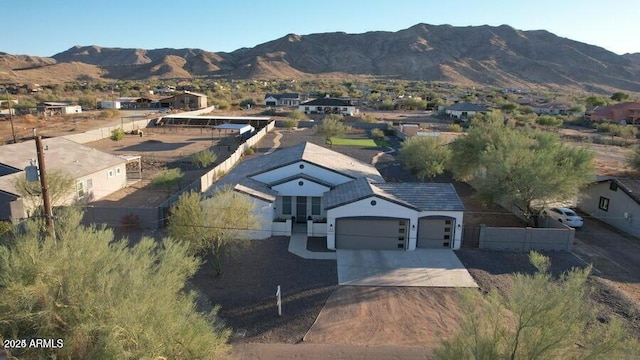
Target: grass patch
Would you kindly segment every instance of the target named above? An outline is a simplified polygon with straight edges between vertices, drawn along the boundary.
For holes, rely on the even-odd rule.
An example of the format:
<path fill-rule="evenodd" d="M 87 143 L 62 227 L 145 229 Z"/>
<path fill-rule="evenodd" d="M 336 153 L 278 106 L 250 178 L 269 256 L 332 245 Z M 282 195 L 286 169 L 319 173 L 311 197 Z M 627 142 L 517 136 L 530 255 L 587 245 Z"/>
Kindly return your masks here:
<path fill-rule="evenodd" d="M 350 138 L 332 138 L 331 141 L 332 145 L 339 146 L 347 146 L 370 147 L 378 147 L 389 146 L 389 142 L 382 140 L 364 139 L 360 138 L 356 139 Z"/>

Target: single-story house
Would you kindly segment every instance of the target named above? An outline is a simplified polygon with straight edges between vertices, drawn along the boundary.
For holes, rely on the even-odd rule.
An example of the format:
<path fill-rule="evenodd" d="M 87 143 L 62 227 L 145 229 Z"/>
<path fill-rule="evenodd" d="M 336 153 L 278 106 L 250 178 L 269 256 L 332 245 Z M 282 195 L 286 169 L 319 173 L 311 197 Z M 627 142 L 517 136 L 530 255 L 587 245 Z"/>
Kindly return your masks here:
<path fill-rule="evenodd" d="M 203 94 L 189 91 L 184 91 L 183 93 L 177 94 L 167 98 L 161 99 L 159 102 L 161 108 L 192 109 L 199 109 L 207 107 L 207 96 Z"/>
<path fill-rule="evenodd" d="M 84 203 L 100 199 L 126 186 L 127 182 L 126 159 L 99 151 L 64 138 L 43 139 L 44 156 L 46 164 L 47 173 L 58 171 L 69 175 L 74 179 L 75 187 L 68 197 L 61 199 L 59 203 L 53 205 L 66 205 L 79 202 Z M 37 165 L 37 157 L 35 141 L 31 140 L 24 142 L 0 146 L 0 220 L 14 220 L 26 218 L 33 209 L 35 204 L 29 204 L 26 200 L 22 199 L 15 185 L 18 178 L 26 178 L 25 167 L 32 165 Z"/>
<path fill-rule="evenodd" d="M 235 191 L 251 197 L 254 201 L 261 220 L 260 230 L 254 232 L 254 238 L 266 238 L 273 235 L 274 224 L 289 221 L 320 229 L 315 236 L 326 236 L 328 249 L 388 249 L 413 250 L 417 248 L 451 248 L 456 249 L 460 247 L 464 207 L 453 186 L 446 183 L 386 183 L 376 168 L 372 165 L 311 143 L 307 142 L 277 150 L 273 153 L 243 161 L 214 186 L 232 186 Z"/>
<path fill-rule="evenodd" d="M 299 106 L 301 102 L 300 94 L 298 93 L 269 94 L 269 93 L 265 95 L 264 103 L 265 101 L 265 106 Z"/>
<path fill-rule="evenodd" d="M 59 115 L 66 115 L 71 114 L 82 113 L 82 108 L 78 105 L 74 105 L 70 102 L 58 102 L 48 101 L 46 102 L 42 102 L 37 105 L 37 113 L 40 115 L 50 116 Z"/>
<path fill-rule="evenodd" d="M 460 120 L 467 119 L 478 113 L 484 113 L 488 112 L 488 109 L 482 106 L 476 104 L 463 102 L 461 103 L 457 103 L 450 106 L 445 109 L 445 114 L 449 116 Z"/>
<path fill-rule="evenodd" d="M 352 101 L 334 98 L 320 98 L 306 102 L 299 105 L 298 109 L 306 114 L 341 114 L 347 116 L 352 116 L 358 113 L 359 111 L 355 105 L 351 102 Z"/>
<path fill-rule="evenodd" d="M 533 112 L 539 115 L 568 115 L 569 108 L 566 104 L 551 102 L 553 103 L 547 103 L 537 104 L 531 105 Z"/>
<path fill-rule="evenodd" d="M 154 100 L 146 97 L 121 97 L 115 100 L 120 103 L 122 109 L 145 109 L 150 107 Z"/>
<path fill-rule="evenodd" d="M 586 195 L 578 203 L 578 207 L 585 212 L 602 221 L 620 230 L 628 233 L 632 235 L 640 237 L 640 180 L 636 179 L 623 179 L 608 177 L 603 177 L 582 192 Z"/>
<path fill-rule="evenodd" d="M 618 123 L 635 124 L 640 122 L 640 103 L 634 102 L 625 102 L 609 106 L 600 106 L 593 109 L 593 110 L 586 113 L 586 118 L 591 121 L 610 121 Z"/>

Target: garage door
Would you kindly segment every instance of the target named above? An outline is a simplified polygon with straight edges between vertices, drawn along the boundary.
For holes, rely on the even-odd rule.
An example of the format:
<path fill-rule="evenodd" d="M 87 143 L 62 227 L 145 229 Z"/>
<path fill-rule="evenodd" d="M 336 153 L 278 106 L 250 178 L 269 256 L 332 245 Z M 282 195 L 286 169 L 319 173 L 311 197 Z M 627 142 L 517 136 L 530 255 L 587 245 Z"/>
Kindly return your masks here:
<path fill-rule="evenodd" d="M 419 218 L 419 224 L 417 244 L 417 248 L 451 248 L 453 240 L 453 231 L 455 223 L 455 219 L 451 218 L 435 217 Z"/>
<path fill-rule="evenodd" d="M 360 217 L 358 218 L 340 218 L 336 220 L 336 248 L 341 249 L 378 249 L 376 250 L 404 249 L 407 240 L 409 220 L 394 218 L 380 218 Z"/>

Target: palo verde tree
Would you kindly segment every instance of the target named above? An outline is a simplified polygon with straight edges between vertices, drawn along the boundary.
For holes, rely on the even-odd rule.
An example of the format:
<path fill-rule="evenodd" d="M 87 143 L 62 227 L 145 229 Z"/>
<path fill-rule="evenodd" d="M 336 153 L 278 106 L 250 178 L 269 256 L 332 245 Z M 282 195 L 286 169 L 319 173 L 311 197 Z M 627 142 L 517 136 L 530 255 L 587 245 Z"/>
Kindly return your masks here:
<path fill-rule="evenodd" d="M 461 303 L 462 317 L 458 332 L 453 338 L 444 341 L 441 348 L 435 351 L 435 358 L 441 360 L 476 359 L 606 359 L 634 358 L 640 355 L 637 339 L 632 338 L 619 319 L 615 317 L 600 322 L 588 299 L 589 289 L 587 281 L 591 268 L 571 270 L 562 274 L 557 281 L 549 271 L 550 262 L 548 258 L 532 251 L 530 261 L 538 270 L 532 275 L 519 273 L 511 276 L 509 286 L 499 291 L 494 289 L 485 297 L 473 289 L 466 289 L 461 292 Z"/>
<path fill-rule="evenodd" d="M 223 274 L 222 264 L 225 255 L 236 246 L 241 245 L 246 238 L 247 231 L 256 229 L 259 221 L 256 214 L 255 203 L 248 197 L 236 192 L 231 188 L 223 187 L 216 190 L 211 198 L 201 200 L 200 194 L 191 192 L 181 195 L 175 205 L 171 208 L 168 229 L 171 236 L 188 244 L 190 249 L 191 253 L 205 256 L 210 254 L 213 256 L 211 264 L 218 276 Z"/>
<path fill-rule="evenodd" d="M 110 138 L 111 140 L 116 142 L 118 146 L 120 145 L 120 141 L 124 139 L 125 134 L 122 128 L 117 128 L 113 130 L 112 130 Z"/>
<path fill-rule="evenodd" d="M 331 138 L 338 137 L 344 135 L 348 130 L 348 126 L 344 125 L 343 120 L 343 116 L 334 114 L 330 114 L 325 117 L 320 125 L 316 125 L 314 129 L 316 133 L 322 135 L 325 139 L 327 143 L 331 144 Z"/>
<path fill-rule="evenodd" d="M 466 136 L 460 137 L 450 144 L 452 150 L 451 169 L 456 179 L 469 182 L 476 188 L 480 197 L 486 202 L 497 202 L 515 206 L 521 209 L 524 215 L 532 220 L 536 226 L 538 210 L 535 205 L 543 205 L 549 202 L 565 201 L 574 199 L 584 187 L 594 180 L 593 153 L 585 149 L 570 147 L 561 143 L 558 136 L 552 133 L 529 130 L 520 130 L 504 124 L 503 119 L 491 119 L 472 124 Z"/>
<path fill-rule="evenodd" d="M 53 207 L 62 205 L 66 200 L 70 198 L 74 191 L 75 183 L 74 179 L 69 174 L 56 169 L 48 171 L 46 175 L 50 200 Z M 40 181 L 29 182 L 24 175 L 15 180 L 14 185 L 18 193 L 22 199 L 27 209 L 43 209 L 42 189 Z"/>
<path fill-rule="evenodd" d="M 430 137 L 432 136 L 421 137 L 415 136 L 404 141 L 399 152 L 399 156 L 403 166 L 412 172 L 421 180 L 428 178 L 432 178 L 444 172 L 451 154 L 449 147 L 438 137 Z"/>
<path fill-rule="evenodd" d="M 117 241 L 110 229 L 80 226 L 81 212 L 71 210 L 59 215 L 57 222 L 57 242 L 41 236 L 37 219 L 28 220 L 21 231 L 12 231 L 11 238 L 0 239 L 0 339 L 62 339 L 61 347 L 47 349 L 26 347 L 11 355 L 26 359 L 57 358 L 62 359 L 204 359 L 225 357 L 229 350 L 228 340 L 230 333 L 216 316 L 216 309 L 202 313 L 196 311 L 196 292 L 185 292 L 186 282 L 197 270 L 202 262 L 189 254 L 188 246 L 170 239 L 159 242 L 147 237 L 131 247 L 125 240 Z"/>

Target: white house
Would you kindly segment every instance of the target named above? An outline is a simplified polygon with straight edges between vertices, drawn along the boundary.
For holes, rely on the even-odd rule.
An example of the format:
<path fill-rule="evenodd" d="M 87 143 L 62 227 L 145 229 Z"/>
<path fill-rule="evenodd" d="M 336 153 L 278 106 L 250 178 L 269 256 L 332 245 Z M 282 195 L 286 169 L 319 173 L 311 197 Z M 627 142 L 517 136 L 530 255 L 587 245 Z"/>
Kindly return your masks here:
<path fill-rule="evenodd" d="M 578 202 L 578 207 L 585 212 L 602 221 L 611 225 L 620 230 L 635 236 L 640 236 L 640 180 L 634 179 L 621 179 L 604 177 L 586 189 L 583 193 L 585 196 Z"/>
<path fill-rule="evenodd" d="M 79 202 L 84 203 L 100 199 L 118 190 L 123 188 L 127 185 L 126 166 L 126 159 L 96 150 L 63 138 L 51 138 L 43 140 L 44 154 L 47 172 L 60 171 L 74 179 L 75 187 L 71 193 L 57 205 L 66 205 Z M 26 177 L 24 169 L 37 159 L 35 140 L 0 146 L 0 220 L 13 220 L 25 218 L 33 209 L 33 205 L 26 202 L 21 197 L 15 186 L 17 179 Z"/>
<path fill-rule="evenodd" d="M 265 95 L 264 103 L 265 101 L 265 106 L 299 106 L 301 102 L 301 98 L 299 93 L 268 94 Z"/>
<path fill-rule="evenodd" d="M 333 98 L 320 98 L 303 103 L 299 105 L 299 110 L 307 114 L 341 114 L 347 116 L 352 116 L 358 113 L 359 111 L 351 101 Z"/>
<path fill-rule="evenodd" d="M 451 117 L 458 119 L 465 119 L 469 118 L 478 113 L 485 113 L 489 111 L 484 107 L 476 104 L 470 103 L 457 103 L 450 106 L 445 109 L 445 113 Z"/>
<path fill-rule="evenodd" d="M 392 249 L 413 250 L 417 247 L 456 249 L 460 247 L 464 207 L 452 184 L 418 183 L 386 183 L 374 166 L 311 143 L 302 143 L 272 153 L 244 161 L 218 182 L 215 186 L 231 186 L 237 191 L 253 198 L 261 219 L 261 227 L 254 234 L 254 238 L 266 238 L 280 233 L 276 225 L 291 221 L 313 227 L 315 236 L 327 236 L 327 248 L 332 249 Z"/>

